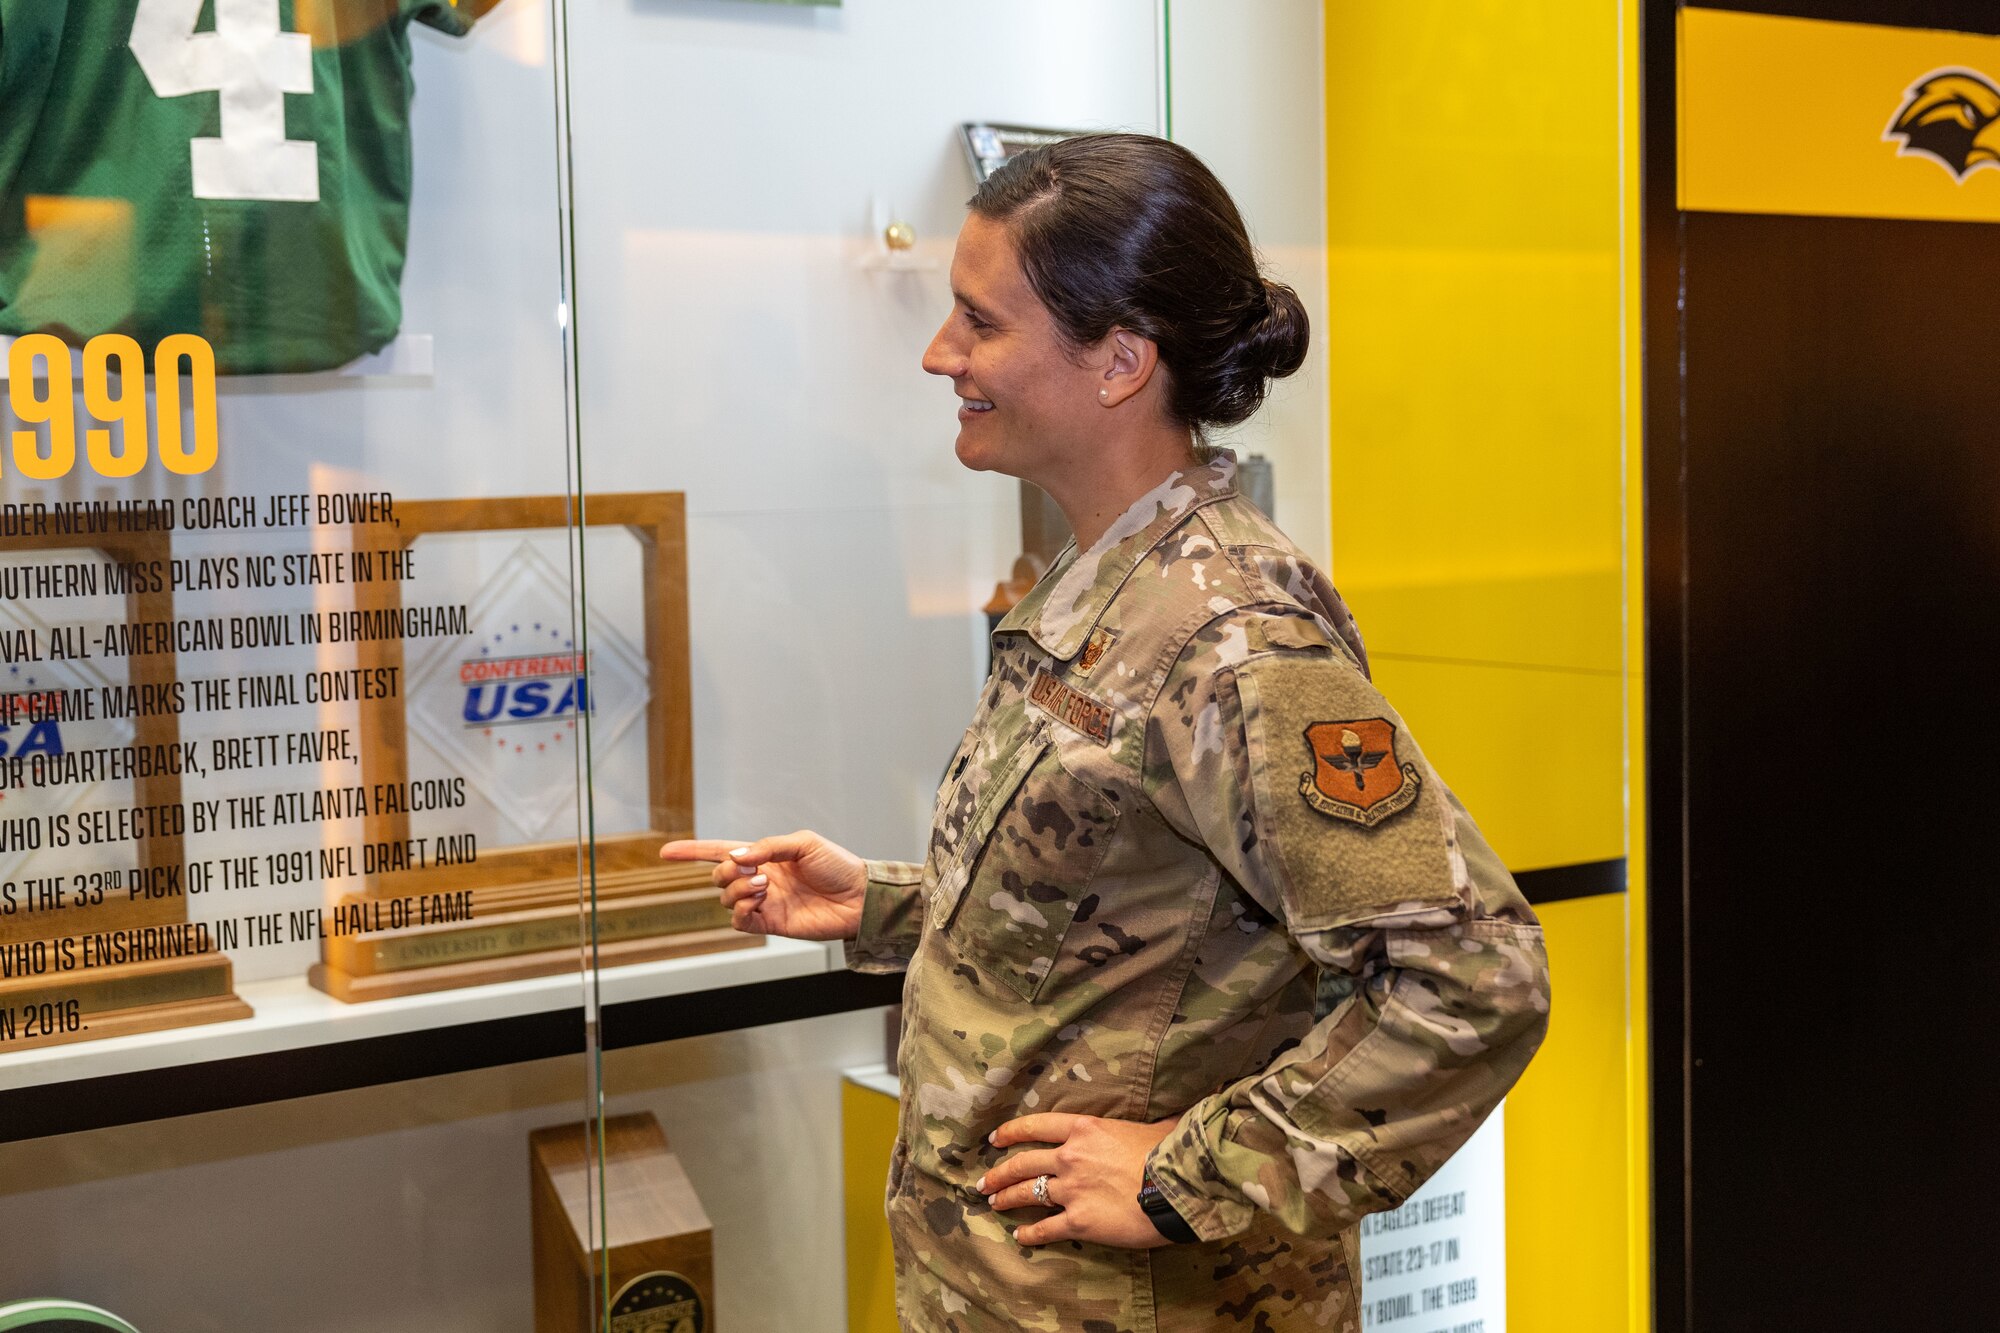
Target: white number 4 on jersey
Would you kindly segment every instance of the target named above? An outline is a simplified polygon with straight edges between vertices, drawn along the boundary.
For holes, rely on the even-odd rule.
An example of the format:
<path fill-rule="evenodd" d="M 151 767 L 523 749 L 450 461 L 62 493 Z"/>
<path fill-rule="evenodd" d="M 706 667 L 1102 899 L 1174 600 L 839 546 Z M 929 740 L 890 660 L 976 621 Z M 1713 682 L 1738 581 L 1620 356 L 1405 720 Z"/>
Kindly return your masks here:
<path fill-rule="evenodd" d="M 285 138 L 284 95 L 313 93 L 310 37 L 280 29 L 279 0 L 215 0 L 215 32 L 196 32 L 203 0 L 139 0 L 129 45 L 156 95 L 166 99 L 213 91 L 220 94 L 221 138 L 195 137 L 191 142 L 194 196 L 198 198 L 312 202 L 319 198 L 317 144 Z"/>

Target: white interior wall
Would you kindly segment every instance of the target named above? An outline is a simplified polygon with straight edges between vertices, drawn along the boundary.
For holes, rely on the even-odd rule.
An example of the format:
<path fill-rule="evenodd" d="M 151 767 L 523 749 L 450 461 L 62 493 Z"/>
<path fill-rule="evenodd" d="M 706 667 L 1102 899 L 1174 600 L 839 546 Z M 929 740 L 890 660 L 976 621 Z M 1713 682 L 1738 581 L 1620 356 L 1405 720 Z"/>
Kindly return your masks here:
<path fill-rule="evenodd" d="M 1203 158 L 1231 193 L 1271 276 L 1294 287 L 1306 307 L 1315 336 L 1301 372 L 1275 384 L 1263 409 L 1246 424 L 1218 438 L 1242 454 L 1264 454 L 1274 464 L 1277 522 L 1300 547 L 1322 562 L 1330 562 L 1328 404 L 1324 330 L 1327 318 L 1322 0 L 1172 0 L 1171 79 L 1173 137 Z"/>
<path fill-rule="evenodd" d="M 704 835 L 737 838 L 811 826 L 872 856 L 911 857 L 921 848 L 939 770 L 961 732 L 986 664 L 982 607 L 1020 549 L 1016 483 L 963 470 L 953 456 L 956 402 L 947 383 L 922 373 L 918 357 L 949 308 L 949 252 L 974 182 L 956 136 L 961 121 L 987 119 L 1067 127 L 1156 129 L 1155 0 L 1018 0 L 1002 8 L 972 0 L 851 0 L 841 9 L 742 4 L 735 0 L 571 0 L 577 202 L 579 355 L 588 489 L 680 489 L 688 495 L 698 823 Z M 878 213 L 910 222 L 930 271 L 888 272 L 855 266 L 878 248 Z"/>

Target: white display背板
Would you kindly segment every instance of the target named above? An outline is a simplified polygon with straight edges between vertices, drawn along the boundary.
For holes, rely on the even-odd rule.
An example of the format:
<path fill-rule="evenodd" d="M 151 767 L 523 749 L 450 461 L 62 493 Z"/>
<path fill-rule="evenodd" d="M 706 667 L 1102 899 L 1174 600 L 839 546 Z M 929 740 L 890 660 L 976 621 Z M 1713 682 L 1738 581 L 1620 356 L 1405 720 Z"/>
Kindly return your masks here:
<path fill-rule="evenodd" d="M 1361 1223 L 1362 1284 L 1362 1328 L 1374 1333 L 1503 1333 L 1506 1329 L 1504 1103 L 1478 1132 L 1402 1208 L 1369 1216 Z"/>

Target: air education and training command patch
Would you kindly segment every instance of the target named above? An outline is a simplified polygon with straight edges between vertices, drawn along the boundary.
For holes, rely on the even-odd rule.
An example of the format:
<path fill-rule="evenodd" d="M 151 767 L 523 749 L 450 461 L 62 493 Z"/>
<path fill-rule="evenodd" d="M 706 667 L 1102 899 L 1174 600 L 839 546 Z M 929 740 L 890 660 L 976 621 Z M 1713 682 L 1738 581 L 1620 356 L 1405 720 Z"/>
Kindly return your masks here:
<path fill-rule="evenodd" d="M 1383 718 L 1370 718 L 1350 721 L 1316 722 L 1304 728 L 1304 739 L 1314 757 L 1314 767 L 1301 776 L 1299 791 L 1311 808 L 1332 817 L 1371 828 L 1412 805 L 1419 795 L 1421 779 L 1416 765 L 1400 761 L 1396 753 L 1396 726 Z"/>

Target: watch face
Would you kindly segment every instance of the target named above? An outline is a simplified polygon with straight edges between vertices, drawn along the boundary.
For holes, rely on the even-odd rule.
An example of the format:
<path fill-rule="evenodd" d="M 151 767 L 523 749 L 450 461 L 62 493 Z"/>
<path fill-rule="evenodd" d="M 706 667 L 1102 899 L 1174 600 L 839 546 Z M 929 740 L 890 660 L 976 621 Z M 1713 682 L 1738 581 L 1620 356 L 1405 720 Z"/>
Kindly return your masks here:
<path fill-rule="evenodd" d="M 614 1299 L 610 1313 L 609 1333 L 705 1333 L 706 1324 L 705 1309 L 700 1297 L 690 1282 L 680 1274 L 657 1270 L 626 1282 Z"/>

